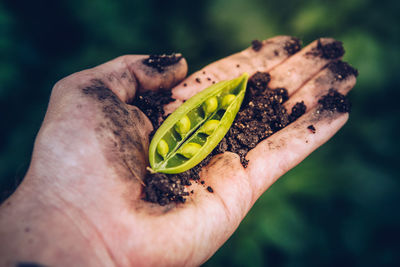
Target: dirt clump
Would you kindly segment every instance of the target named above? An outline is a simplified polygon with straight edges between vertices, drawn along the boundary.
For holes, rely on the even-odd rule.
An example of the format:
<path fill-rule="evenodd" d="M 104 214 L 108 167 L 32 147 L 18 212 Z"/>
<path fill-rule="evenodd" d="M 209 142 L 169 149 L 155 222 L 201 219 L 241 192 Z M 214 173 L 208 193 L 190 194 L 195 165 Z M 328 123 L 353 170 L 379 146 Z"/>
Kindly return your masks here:
<path fill-rule="evenodd" d="M 261 49 L 263 45 L 261 41 L 257 40 L 253 40 L 251 43 L 252 49 L 257 52 Z"/>
<path fill-rule="evenodd" d="M 288 55 L 292 55 L 298 52 L 301 48 L 301 43 L 300 39 L 293 37 L 290 40 L 285 43 L 284 48 Z"/>
<path fill-rule="evenodd" d="M 316 132 L 316 130 L 314 126 L 312 125 L 310 125 L 306 128 L 308 129 L 312 132 L 311 133 L 315 134 Z"/>
<path fill-rule="evenodd" d="M 153 128 L 156 129 L 160 126 L 160 118 L 163 118 L 164 112 L 163 106 L 176 100 L 171 97 L 172 95 L 171 90 L 160 90 L 158 91 L 146 91 L 138 95 L 131 104 L 137 107 L 149 118 L 153 125 Z"/>
<path fill-rule="evenodd" d="M 344 80 L 348 77 L 352 75 L 356 77 L 358 76 L 358 71 L 347 63 L 348 62 L 338 61 L 334 61 L 328 64 L 327 67 L 335 76 L 335 79 L 338 80 Z"/>
<path fill-rule="evenodd" d="M 306 54 L 310 55 L 323 58 L 326 59 L 337 59 L 343 56 L 345 52 L 345 51 L 343 47 L 342 42 L 338 41 L 329 42 L 325 44 L 321 43 L 321 39 L 318 39 L 317 44 L 318 45 Z"/>
<path fill-rule="evenodd" d="M 328 110 L 329 111 L 336 111 L 342 113 L 350 112 L 351 110 L 351 104 L 347 97 L 344 95 L 335 90 L 335 89 L 331 88 L 327 94 L 321 97 L 318 102 L 320 106 L 318 109 L 320 111 Z"/>

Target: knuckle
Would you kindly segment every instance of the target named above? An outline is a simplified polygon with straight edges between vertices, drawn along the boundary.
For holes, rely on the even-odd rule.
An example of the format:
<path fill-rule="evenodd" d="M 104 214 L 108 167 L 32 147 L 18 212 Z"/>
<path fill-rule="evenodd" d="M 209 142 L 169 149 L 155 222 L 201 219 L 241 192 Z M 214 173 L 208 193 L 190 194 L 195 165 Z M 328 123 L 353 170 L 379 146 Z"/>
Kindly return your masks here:
<path fill-rule="evenodd" d="M 69 75 L 56 82 L 54 86 L 53 85 L 53 90 L 61 90 L 67 87 L 75 86 L 83 82 L 88 81 L 94 78 L 94 76 L 89 69 L 84 71 L 78 72 Z"/>

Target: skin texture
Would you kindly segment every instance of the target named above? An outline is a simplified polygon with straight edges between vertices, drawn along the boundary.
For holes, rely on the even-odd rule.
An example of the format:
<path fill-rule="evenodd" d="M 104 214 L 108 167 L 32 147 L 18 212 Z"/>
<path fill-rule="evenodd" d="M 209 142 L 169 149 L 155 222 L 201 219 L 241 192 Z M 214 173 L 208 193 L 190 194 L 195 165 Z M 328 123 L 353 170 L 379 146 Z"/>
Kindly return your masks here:
<path fill-rule="evenodd" d="M 231 235 L 259 196 L 275 181 L 335 134 L 346 122 L 348 115 L 329 112 L 316 112 L 317 98 L 333 87 L 346 94 L 355 84 L 355 77 L 351 76 L 341 81 L 336 81 L 333 74 L 323 67 L 333 59 L 323 59 L 317 55 L 306 54 L 318 45 L 315 41 L 291 58 L 284 47 L 292 39 L 283 35 L 265 41 L 258 53 L 250 48 L 208 66 L 184 80 L 187 70 L 187 65 L 184 59 L 160 72 L 142 64 L 143 56 L 124 56 L 94 68 L 73 74 L 58 82 L 53 89 L 47 113 L 35 143 L 31 164 L 25 179 L 15 193 L 0 206 L 0 265 L 13 266 L 18 262 L 32 262 L 52 266 L 194 266 L 205 262 Z M 210 82 L 234 78 L 245 71 L 251 75 L 258 71 L 267 71 L 271 73 L 271 84 L 277 87 L 286 87 L 292 97 L 285 105 L 290 108 L 295 102 L 304 100 L 307 106 L 307 112 L 295 122 L 262 142 L 248 154 L 249 166 L 245 169 L 241 166 L 238 155 L 229 152 L 215 156 L 200 176 L 214 189 L 214 193 L 210 193 L 197 183 L 188 188 L 195 191 L 184 205 L 171 204 L 163 207 L 141 200 L 141 184 L 147 164 L 148 135 L 152 129 L 151 123 L 140 110 L 129 104 L 137 91 L 172 88 L 173 96 L 179 100 L 165 108 L 170 112 L 183 101 L 208 86 Z M 311 124 L 317 129 L 314 134 L 306 127 Z M 334 42 L 331 38 L 322 42 Z M 289 69 L 292 75 L 284 75 Z M 207 81 L 209 75 L 213 80 Z"/>

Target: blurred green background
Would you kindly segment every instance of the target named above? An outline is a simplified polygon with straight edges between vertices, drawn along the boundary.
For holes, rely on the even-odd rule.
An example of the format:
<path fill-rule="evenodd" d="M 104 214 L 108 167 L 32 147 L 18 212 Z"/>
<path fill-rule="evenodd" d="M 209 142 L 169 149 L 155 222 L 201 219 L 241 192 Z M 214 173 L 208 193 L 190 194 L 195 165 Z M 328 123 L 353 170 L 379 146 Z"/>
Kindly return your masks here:
<path fill-rule="evenodd" d="M 0 194 L 3 199 L 10 194 L 23 177 L 28 166 L 34 139 L 44 115 L 52 85 L 66 75 L 101 63 L 123 54 L 181 52 L 188 59 L 190 73 L 215 60 L 247 47 L 252 39 L 263 39 L 281 34 L 298 36 L 306 44 L 319 37 L 329 36 L 343 41 L 346 51 L 345 59 L 360 70 L 358 82 L 350 97 L 353 103 L 353 110 L 349 122 L 336 136 L 297 167 L 282 178 L 259 200 L 232 237 L 204 266 L 400 266 L 400 232 L 398 156 L 399 109 L 396 102 L 400 96 L 400 48 L 400 6 L 399 1 L 370 0 L 304 1 L 297 0 L 277 1 L 246 0 L 170 1 L 155 0 L 141 1 L 86 0 L 32 1 L 5 0 L 0 2 L 0 116 L 1 120 L 0 143 Z"/>

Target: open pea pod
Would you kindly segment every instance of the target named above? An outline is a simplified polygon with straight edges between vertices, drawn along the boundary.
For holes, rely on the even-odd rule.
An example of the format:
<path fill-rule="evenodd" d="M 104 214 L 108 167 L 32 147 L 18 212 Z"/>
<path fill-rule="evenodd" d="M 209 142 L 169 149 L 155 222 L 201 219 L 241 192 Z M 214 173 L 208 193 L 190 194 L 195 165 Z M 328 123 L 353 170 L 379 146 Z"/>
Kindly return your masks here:
<path fill-rule="evenodd" d="M 203 160 L 219 143 L 228 131 L 236 115 L 239 110 L 244 97 L 249 74 L 245 73 L 238 78 L 228 81 L 223 81 L 209 87 L 186 101 L 167 118 L 155 133 L 149 147 L 149 160 L 152 171 L 172 174 L 183 172 L 195 166 Z"/>

